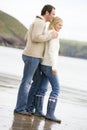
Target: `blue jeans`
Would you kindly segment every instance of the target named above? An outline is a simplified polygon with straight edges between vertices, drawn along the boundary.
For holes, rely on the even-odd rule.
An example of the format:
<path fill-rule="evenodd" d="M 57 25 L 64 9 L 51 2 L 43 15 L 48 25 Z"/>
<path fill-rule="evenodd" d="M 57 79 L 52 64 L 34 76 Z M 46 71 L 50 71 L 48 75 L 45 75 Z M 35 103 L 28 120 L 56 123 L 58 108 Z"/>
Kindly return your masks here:
<path fill-rule="evenodd" d="M 18 112 L 22 111 L 26 111 L 27 100 L 28 98 L 29 88 L 30 90 L 32 80 L 36 70 L 37 69 L 40 62 L 40 58 L 36 58 L 23 55 L 22 56 L 24 62 L 24 66 L 23 77 L 20 85 L 18 94 L 16 107 L 14 111 Z"/>
<path fill-rule="evenodd" d="M 41 70 L 45 76 L 46 77 L 42 78 L 42 81 L 38 90 L 37 94 L 40 95 L 44 96 L 46 92 L 47 86 L 44 86 L 44 78 L 45 78 L 46 83 L 48 79 L 52 87 L 52 90 L 50 94 L 50 97 L 55 98 L 57 99 L 60 89 L 58 78 L 58 76 L 57 75 L 53 75 L 52 72 L 52 67 L 50 66 L 41 65 Z"/>
<path fill-rule="evenodd" d="M 47 91 L 48 84 L 50 81 L 52 88 L 52 90 L 50 94 L 50 97 L 57 98 L 59 93 L 59 89 L 60 89 L 57 75 L 53 75 L 52 72 L 52 67 L 49 66 L 39 65 L 35 73 L 33 78 L 33 82 L 29 92 L 27 106 L 27 110 L 28 112 L 32 112 L 34 110 L 35 106 L 35 97 L 36 95 L 40 95 L 45 96 L 45 95 Z"/>
<path fill-rule="evenodd" d="M 33 111 L 35 107 L 35 97 L 38 91 L 40 86 L 41 86 L 41 83 L 44 87 L 44 96 L 47 90 L 48 82 L 49 82 L 48 79 L 44 74 L 44 73 L 41 72 L 41 68 L 40 63 L 35 73 L 33 78 L 33 82 L 31 87 L 29 91 L 28 99 L 27 104 L 27 111 L 29 112 L 33 112 Z"/>

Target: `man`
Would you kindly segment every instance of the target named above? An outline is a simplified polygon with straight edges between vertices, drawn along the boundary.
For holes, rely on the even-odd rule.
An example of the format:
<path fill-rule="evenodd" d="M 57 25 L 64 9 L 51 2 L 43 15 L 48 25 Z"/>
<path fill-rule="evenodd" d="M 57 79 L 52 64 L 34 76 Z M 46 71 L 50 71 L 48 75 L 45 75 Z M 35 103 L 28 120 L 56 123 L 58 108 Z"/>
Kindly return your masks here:
<path fill-rule="evenodd" d="M 43 59 L 44 51 L 45 43 L 43 43 L 52 39 L 52 38 L 56 38 L 57 37 L 57 33 L 58 32 L 54 31 L 50 33 L 44 33 L 45 31 L 46 26 L 46 22 L 50 22 L 50 20 L 51 22 L 55 15 L 55 7 L 54 7 L 51 5 L 46 5 L 42 8 L 41 15 L 42 16 L 36 16 L 36 18 L 32 24 L 31 24 L 29 29 L 27 33 L 26 40 L 26 46 L 23 52 L 22 59 L 23 57 L 24 64 L 24 68 L 23 77 L 20 85 L 18 94 L 16 107 L 14 111 L 14 112 L 22 114 L 28 114 L 27 107 L 28 96 L 30 87 L 31 87 L 31 83 L 34 75 L 38 67 L 41 60 L 42 57 Z"/>

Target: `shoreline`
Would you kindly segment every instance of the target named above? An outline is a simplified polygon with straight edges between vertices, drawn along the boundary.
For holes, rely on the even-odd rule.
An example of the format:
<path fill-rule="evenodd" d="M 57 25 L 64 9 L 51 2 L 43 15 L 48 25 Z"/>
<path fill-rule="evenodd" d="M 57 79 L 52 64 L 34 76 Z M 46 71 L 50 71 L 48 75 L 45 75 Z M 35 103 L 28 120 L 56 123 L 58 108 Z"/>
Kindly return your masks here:
<path fill-rule="evenodd" d="M 83 106 L 87 106 L 87 91 L 81 90 L 76 88 L 72 88 L 65 86 L 60 86 L 61 90 L 59 97 L 62 99 L 68 100 L 70 102 L 71 100 L 73 104 L 73 102 L 77 104 L 82 104 Z M 21 77 L 12 75 L 4 74 L 5 73 L 0 73 L 0 86 L 4 87 L 5 88 L 13 88 L 18 89 L 19 86 L 21 81 Z M 51 89 L 50 85 L 49 83 L 48 90 L 49 92 Z"/>
<path fill-rule="evenodd" d="M 80 59 L 67 57 L 59 56 L 58 59 L 58 74 L 61 87 L 62 86 L 66 86 L 70 88 L 75 88 L 75 89 L 87 91 L 87 78 L 86 80 L 87 74 L 87 60 Z M 22 51 L 24 50 L 19 49 L 4 47 L 0 47 L 0 73 L 7 75 L 11 77 L 12 75 L 12 77 L 20 79 L 22 77 L 23 69 L 24 64 L 22 60 Z"/>

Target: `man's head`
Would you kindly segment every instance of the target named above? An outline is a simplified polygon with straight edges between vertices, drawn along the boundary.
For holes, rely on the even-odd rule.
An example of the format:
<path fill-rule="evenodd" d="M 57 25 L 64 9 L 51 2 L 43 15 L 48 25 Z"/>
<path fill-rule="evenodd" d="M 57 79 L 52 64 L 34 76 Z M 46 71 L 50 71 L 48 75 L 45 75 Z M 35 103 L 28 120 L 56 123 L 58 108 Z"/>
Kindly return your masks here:
<path fill-rule="evenodd" d="M 51 21 L 52 21 L 55 15 L 55 7 L 54 7 L 51 5 L 48 4 L 44 6 L 41 11 L 41 15 L 45 18 L 45 20 L 50 22 Z"/>

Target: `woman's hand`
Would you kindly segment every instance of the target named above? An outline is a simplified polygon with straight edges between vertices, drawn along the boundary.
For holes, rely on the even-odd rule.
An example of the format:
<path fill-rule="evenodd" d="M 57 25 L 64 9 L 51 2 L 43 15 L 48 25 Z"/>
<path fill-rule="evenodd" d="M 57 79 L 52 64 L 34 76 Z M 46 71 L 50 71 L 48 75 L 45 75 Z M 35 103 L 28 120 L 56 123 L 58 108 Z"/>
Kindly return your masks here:
<path fill-rule="evenodd" d="M 56 75 L 57 74 L 57 70 L 52 70 L 53 75 Z"/>

